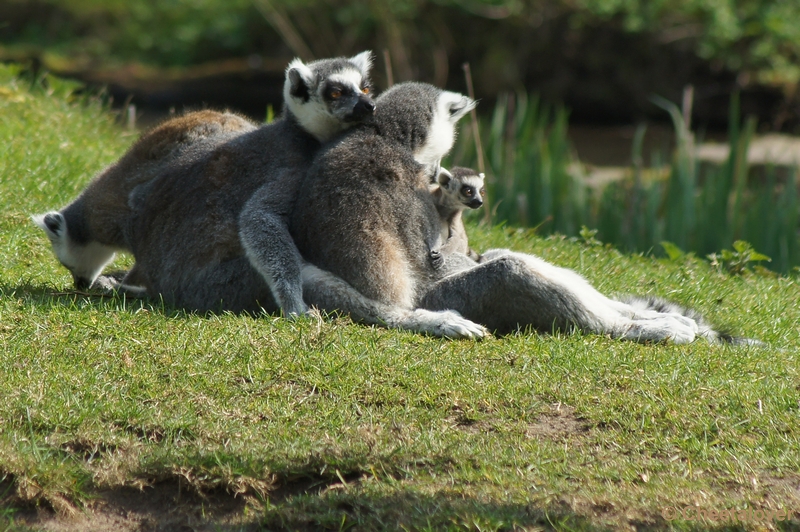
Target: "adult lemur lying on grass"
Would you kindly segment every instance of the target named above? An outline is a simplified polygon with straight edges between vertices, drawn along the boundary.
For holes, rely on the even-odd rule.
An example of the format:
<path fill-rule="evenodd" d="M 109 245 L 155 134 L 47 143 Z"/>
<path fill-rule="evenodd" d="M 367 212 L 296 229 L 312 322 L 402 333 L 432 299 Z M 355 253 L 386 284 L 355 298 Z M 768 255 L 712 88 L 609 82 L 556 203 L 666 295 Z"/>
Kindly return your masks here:
<path fill-rule="evenodd" d="M 435 268 L 429 253 L 442 247 L 440 217 L 428 188 L 439 161 L 453 145 L 456 122 L 475 104 L 471 99 L 424 84 L 406 83 L 397 85 L 379 97 L 375 119 L 348 132 L 318 153 L 301 189 L 289 224 L 298 247 L 310 264 L 303 269 L 303 288 L 306 301 L 328 311 L 341 310 L 359 321 L 453 337 L 483 337 L 487 328 L 503 333 L 530 326 L 541 332 L 578 330 L 627 340 L 687 343 L 699 335 L 715 341 L 727 338 L 675 308 L 652 309 L 649 305 L 630 304 L 604 297 L 576 272 L 552 265 L 534 256 L 505 250 L 489 250 L 478 263 L 459 253 L 445 254 L 445 268 Z"/>

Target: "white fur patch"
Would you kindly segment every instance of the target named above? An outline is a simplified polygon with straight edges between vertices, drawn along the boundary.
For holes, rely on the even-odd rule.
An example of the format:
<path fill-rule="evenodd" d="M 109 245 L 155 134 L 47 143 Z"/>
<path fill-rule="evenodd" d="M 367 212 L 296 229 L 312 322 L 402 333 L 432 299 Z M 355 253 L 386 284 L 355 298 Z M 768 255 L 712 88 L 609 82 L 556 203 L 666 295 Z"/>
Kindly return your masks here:
<path fill-rule="evenodd" d="M 347 127 L 341 121 L 329 113 L 326 105 L 316 96 L 312 96 L 309 101 L 304 103 L 291 97 L 286 100 L 292 113 L 296 118 L 303 129 L 323 143 L 328 140 L 337 133 Z"/>
<path fill-rule="evenodd" d="M 453 123 L 455 123 L 477 106 L 477 102 L 462 94 L 448 91 L 444 91 L 439 98 L 439 105 L 444 107 L 447 111 Z"/>
<path fill-rule="evenodd" d="M 297 70 L 300 75 L 306 82 L 308 84 L 312 83 L 314 79 L 314 74 L 310 68 L 299 58 L 295 58 L 287 67 L 285 71 L 286 75 L 291 70 Z M 286 89 L 288 85 L 285 85 L 285 91 Z"/>
<path fill-rule="evenodd" d="M 415 159 L 424 166 L 437 165 L 453 146 L 456 135 L 455 125 L 461 117 L 475 107 L 475 101 L 463 95 L 445 90 L 438 96 L 426 142 L 415 151 Z"/>
<path fill-rule="evenodd" d="M 34 223 L 44 230 L 53 248 L 54 253 L 60 262 L 76 276 L 93 282 L 101 272 L 106 265 L 114 259 L 116 250 L 108 246 L 95 242 L 91 242 L 84 246 L 78 245 L 71 240 L 66 222 L 61 214 L 56 211 L 42 215 L 31 216 Z M 57 215 L 61 226 L 54 232 L 45 224 L 44 218 L 49 215 Z"/>
<path fill-rule="evenodd" d="M 361 91 L 361 83 L 363 79 L 363 74 L 355 69 L 348 69 L 338 72 L 330 76 L 328 79 L 333 82 L 340 83 L 343 85 L 348 85 L 357 93 Z M 323 86 L 319 88 L 322 90 Z"/>
<path fill-rule="evenodd" d="M 354 64 L 361 72 L 365 74 L 369 72 L 373 65 L 373 57 L 371 51 L 365 51 L 358 54 L 348 59 L 348 61 Z"/>
<path fill-rule="evenodd" d="M 485 179 L 484 174 L 479 174 L 458 178 L 461 184 L 469 185 L 473 187 L 478 191 L 484 186 Z"/>

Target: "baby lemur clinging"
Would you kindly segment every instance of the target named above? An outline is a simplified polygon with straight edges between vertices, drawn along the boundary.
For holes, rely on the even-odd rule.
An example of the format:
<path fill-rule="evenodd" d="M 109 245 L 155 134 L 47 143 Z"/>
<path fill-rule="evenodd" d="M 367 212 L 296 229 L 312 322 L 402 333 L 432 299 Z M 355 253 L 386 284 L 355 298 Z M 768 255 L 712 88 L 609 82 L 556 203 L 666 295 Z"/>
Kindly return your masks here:
<path fill-rule="evenodd" d="M 449 170 L 442 168 L 437 177 L 437 183 L 430 186 L 440 218 L 442 247 L 431 251 L 431 259 L 436 266 L 442 259 L 441 253 L 460 253 L 465 254 L 475 261 L 479 260 L 479 254 L 469 248 L 468 240 L 462 218 L 462 212 L 468 208 L 475 209 L 482 207 L 485 194 L 484 182 L 485 178 L 484 174 L 465 167 L 455 167 Z"/>

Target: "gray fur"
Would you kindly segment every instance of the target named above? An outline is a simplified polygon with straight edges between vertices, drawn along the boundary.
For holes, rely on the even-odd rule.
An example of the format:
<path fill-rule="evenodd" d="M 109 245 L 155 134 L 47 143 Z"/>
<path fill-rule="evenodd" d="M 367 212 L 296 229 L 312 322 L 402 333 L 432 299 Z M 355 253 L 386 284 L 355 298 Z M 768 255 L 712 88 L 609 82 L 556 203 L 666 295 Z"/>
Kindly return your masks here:
<path fill-rule="evenodd" d="M 657 298 L 629 297 L 617 300 L 604 296 L 573 270 L 558 267 L 532 255 L 497 249 L 484 252 L 478 265 L 473 267 L 466 265 L 463 271 L 451 275 L 434 284 L 421 300 L 420 306 L 434 310 L 442 308 L 456 309 L 466 317 L 500 333 L 506 333 L 529 327 L 541 332 L 580 330 L 585 333 L 606 334 L 614 338 L 644 342 L 658 342 L 670 340 L 676 343 L 688 343 L 701 336 L 711 343 L 729 343 L 737 345 L 762 345 L 760 341 L 736 337 L 717 331 L 697 312 Z"/>
<path fill-rule="evenodd" d="M 687 308 L 670 301 L 654 296 L 645 297 L 629 295 L 625 295 L 616 299 L 642 312 L 655 312 L 665 314 L 675 314 L 684 316 L 695 321 L 698 326 L 698 336 L 705 338 L 710 344 L 721 344 L 765 346 L 764 342 L 754 339 L 737 336 L 726 330 L 716 330 L 701 313 L 693 309 Z"/>
<path fill-rule="evenodd" d="M 486 332 L 483 325 L 502 334 L 529 327 L 540 332 L 579 330 L 631 341 L 689 343 L 697 336 L 709 337 L 694 318 L 668 309 L 658 311 L 607 298 L 574 271 L 552 265 L 535 256 L 504 250 L 488 250 L 477 263 L 459 252 L 445 255 L 446 268 L 437 269 L 428 260 L 430 251 L 441 245 L 440 218 L 431 194 L 425 192 L 434 161 L 420 157 L 420 153 L 434 154 L 410 139 L 431 134 L 429 109 L 436 98 L 435 89 L 420 90 L 419 84 L 403 84 L 381 96 L 375 126 L 358 128 L 320 152 L 309 171 L 293 213 L 291 227 L 297 245 L 310 264 L 302 270 L 305 300 L 327 311 L 342 311 L 361 321 L 452 337 L 482 337 Z M 425 132 L 400 135 L 382 125 L 389 122 L 396 131 Z M 438 144 L 440 153 L 447 144 L 427 139 L 426 144 Z"/>
<path fill-rule="evenodd" d="M 76 199 L 63 209 L 32 217 L 34 222 L 46 233 L 60 262 L 71 271 L 76 288 L 85 289 L 94 284 L 102 288 L 116 285 L 114 279 L 97 278 L 104 266 L 114 259 L 116 252 L 131 250 L 124 233 L 132 213 L 129 204 L 129 195 L 136 187 L 153 179 L 172 160 L 201 145 L 207 149 L 240 133 L 255 129 L 255 125 L 238 115 L 204 110 L 172 118 L 144 133 L 120 159 L 99 173 Z"/>
<path fill-rule="evenodd" d="M 471 169 L 463 167 L 453 167 L 449 171 L 442 168 L 437 178 L 437 184 L 432 187 L 432 193 L 440 219 L 441 235 L 444 243 L 440 249 L 433 252 L 441 254 L 462 253 L 477 261 L 480 257 L 475 251 L 469 248 L 467 236 L 462 217 L 463 210 L 469 209 L 476 209 L 482 207 L 485 194 L 484 181 L 486 176 Z"/>
<path fill-rule="evenodd" d="M 687 343 L 693 341 L 698 332 L 698 325 L 688 317 L 669 313 L 642 312 L 621 302 L 615 301 L 598 292 L 582 277 L 573 271 L 555 266 L 535 256 L 504 250 L 490 250 L 483 254 L 479 264 L 448 276 L 431 286 L 419 303 L 421 307 L 435 310 L 441 308 L 456 309 L 466 317 L 500 333 L 506 333 L 529 327 L 540 332 L 580 330 L 585 333 L 606 334 L 614 338 L 646 342 L 657 342 L 671 340 L 677 343 Z"/>
<path fill-rule="evenodd" d="M 334 133 L 370 116 L 375 109 L 369 93 L 369 73 L 360 69 L 369 66 L 369 52 L 350 59 L 340 58 L 317 61 L 306 65 L 296 59 L 287 69 L 284 112 L 278 120 L 207 151 L 174 161 L 161 176 L 136 192 L 136 218 L 129 228 L 137 264 L 136 273 L 150 295 L 161 294 L 169 304 L 196 310 L 273 311 L 280 309 L 287 315 L 298 315 L 309 311 L 302 298 L 301 259 L 288 231 L 287 220 L 302 177 L 319 147 Z M 361 86 L 351 88 L 347 82 L 357 80 Z"/>
<path fill-rule="evenodd" d="M 485 335 L 483 328 L 448 310 L 432 312 L 416 308 L 421 289 L 433 283 L 439 274 L 429 265 L 428 254 L 441 244 L 439 217 L 428 187 L 441 158 L 451 148 L 455 123 L 475 104 L 469 98 L 422 83 L 404 83 L 395 86 L 376 100 L 378 107 L 373 122 L 354 129 L 319 152 L 307 175 L 291 217 L 292 234 L 304 258 L 313 264 L 303 269 L 303 288 L 306 301 L 325 310 L 346 312 L 356 320 L 440 335 L 478 337 Z"/>

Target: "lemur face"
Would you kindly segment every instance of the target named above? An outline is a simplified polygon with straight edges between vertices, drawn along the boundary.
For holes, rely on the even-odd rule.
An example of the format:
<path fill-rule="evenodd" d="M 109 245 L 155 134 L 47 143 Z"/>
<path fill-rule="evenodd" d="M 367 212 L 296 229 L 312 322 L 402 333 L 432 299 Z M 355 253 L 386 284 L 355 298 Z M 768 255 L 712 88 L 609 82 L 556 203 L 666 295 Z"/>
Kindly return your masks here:
<path fill-rule="evenodd" d="M 441 169 L 438 180 L 440 185 L 451 198 L 451 202 L 461 204 L 461 208 L 468 208 L 475 209 L 480 208 L 483 204 L 483 198 L 486 194 L 484 185 L 485 179 L 485 174 L 476 172 L 471 169 L 460 167 L 455 167 L 450 170 Z"/>
<path fill-rule="evenodd" d="M 31 220 L 45 232 L 51 242 L 54 252 L 60 263 L 70 271 L 76 288 L 80 290 L 89 288 L 105 266 L 115 258 L 115 251 L 111 248 L 95 242 L 91 242 L 85 245 L 77 244 L 70 238 L 67 223 L 63 215 L 55 210 L 43 215 L 33 216 Z"/>
<path fill-rule="evenodd" d="M 376 107 L 371 95 L 372 87 L 368 79 L 364 78 L 360 73 L 354 70 L 346 70 L 332 76 L 324 82 L 320 88 L 321 100 L 325 103 L 330 114 L 343 122 L 360 122 L 374 113 Z"/>
<path fill-rule="evenodd" d="M 466 206 L 472 209 L 476 209 L 481 207 L 483 203 L 483 196 L 485 196 L 485 188 L 483 187 L 478 188 L 469 184 L 462 184 L 459 193 L 459 198 Z"/>
<path fill-rule="evenodd" d="M 372 60 L 371 52 L 367 51 L 350 58 L 325 59 L 305 64 L 297 58 L 287 67 L 284 91 L 284 99 L 287 107 L 305 130 L 323 142 L 350 125 L 364 120 L 374 113 L 376 106 L 372 98 L 372 85 L 369 75 Z"/>

